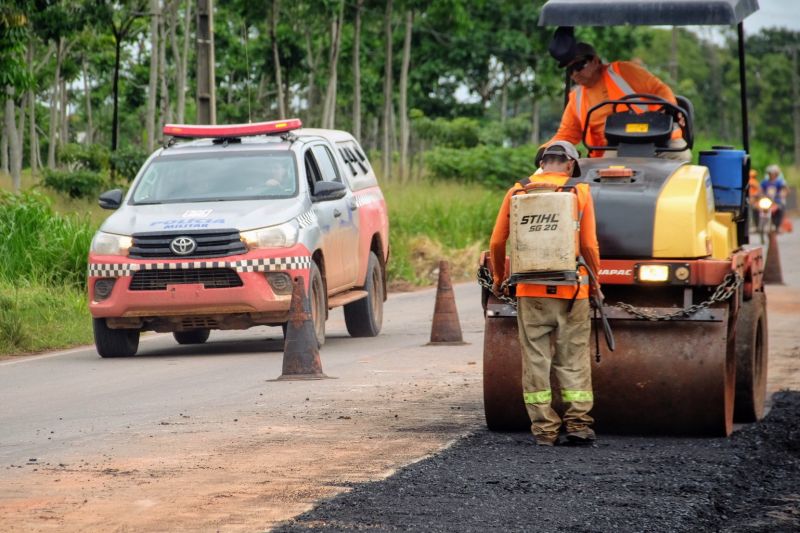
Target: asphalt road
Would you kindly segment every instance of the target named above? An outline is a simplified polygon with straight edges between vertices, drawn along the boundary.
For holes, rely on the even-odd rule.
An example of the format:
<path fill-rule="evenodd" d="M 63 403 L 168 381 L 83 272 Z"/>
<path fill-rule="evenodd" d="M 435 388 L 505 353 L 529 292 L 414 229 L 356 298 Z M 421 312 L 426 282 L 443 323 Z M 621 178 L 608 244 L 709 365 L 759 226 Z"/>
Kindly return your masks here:
<path fill-rule="evenodd" d="M 114 440 L 124 441 L 126 433 L 133 433 L 162 422 L 166 413 L 201 413 L 208 421 L 233 419 L 242 414 L 244 405 L 250 403 L 254 391 L 264 395 L 262 401 L 276 411 L 290 411 L 296 407 L 281 383 L 264 384 L 281 375 L 283 340 L 280 328 L 261 327 L 244 331 L 214 332 L 205 345 L 177 345 L 170 334 L 144 335 L 136 357 L 103 359 L 90 347 L 0 362 L 0 465 L 23 462 L 30 457 L 42 457 L 71 448 L 90 453 L 103 449 Z M 323 370 L 330 376 L 340 379 L 343 386 L 350 386 L 363 357 L 403 355 L 406 350 L 418 351 L 429 340 L 434 291 L 424 291 L 391 295 L 386 305 L 384 329 L 377 339 L 352 339 L 347 335 L 340 309 L 332 311 L 328 326 L 328 339 L 321 351 Z M 475 284 L 461 284 L 455 289 L 466 334 L 477 334 L 481 326 L 479 293 Z M 478 343 L 469 346 L 471 352 L 479 351 Z M 443 347 L 449 351 L 464 351 L 456 347 Z"/>
<path fill-rule="evenodd" d="M 629 439 L 602 435 L 597 448 L 538 450 L 525 434 L 493 434 L 484 429 L 481 399 L 482 318 L 478 287 L 470 282 L 454 287 L 466 345 L 427 347 L 435 290 L 391 295 L 386 305 L 384 330 L 377 339 L 349 339 L 339 310 L 329 320 L 329 340 L 321 351 L 324 372 L 337 379 L 311 382 L 274 382 L 281 372 L 282 344 L 279 328 L 263 328 L 240 332 L 215 332 L 203 346 L 178 346 L 169 334 L 144 336 L 138 357 L 102 360 L 91 347 L 0 362 L 0 522 L 2 531 L 255 531 L 277 526 L 290 530 L 337 529 L 480 531 L 489 528 L 556 531 L 707 529 L 726 517 L 738 517 L 727 526 L 761 531 L 798 525 L 797 434 L 798 399 L 791 395 L 767 422 L 743 428 L 730 439 Z M 800 234 L 779 236 L 785 286 L 769 287 L 771 358 L 770 390 L 800 389 L 800 343 L 796 323 L 800 273 Z M 776 524 L 737 503 L 751 500 L 782 520 Z"/>

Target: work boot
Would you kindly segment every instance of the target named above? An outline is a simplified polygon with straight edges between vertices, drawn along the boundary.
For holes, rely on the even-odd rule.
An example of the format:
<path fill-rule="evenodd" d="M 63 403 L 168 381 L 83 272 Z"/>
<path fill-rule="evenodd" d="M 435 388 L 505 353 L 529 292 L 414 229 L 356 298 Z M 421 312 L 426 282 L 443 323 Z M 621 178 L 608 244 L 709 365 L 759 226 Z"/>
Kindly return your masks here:
<path fill-rule="evenodd" d="M 558 436 L 534 435 L 534 439 L 537 445 L 537 446 L 541 446 L 554 447 L 558 439 Z"/>
<path fill-rule="evenodd" d="M 583 445 L 592 444 L 596 439 L 595 433 L 589 426 L 584 428 L 568 432 L 566 435 L 566 440 L 571 444 L 579 445 Z"/>

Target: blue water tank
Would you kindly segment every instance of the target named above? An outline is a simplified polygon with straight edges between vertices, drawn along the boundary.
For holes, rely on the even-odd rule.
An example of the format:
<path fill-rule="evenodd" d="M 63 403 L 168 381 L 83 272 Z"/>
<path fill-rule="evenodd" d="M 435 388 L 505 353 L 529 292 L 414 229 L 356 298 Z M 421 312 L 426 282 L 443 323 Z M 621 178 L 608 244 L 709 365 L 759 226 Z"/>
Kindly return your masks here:
<path fill-rule="evenodd" d="M 741 207 L 743 195 L 743 179 L 747 155 L 745 151 L 721 146 L 714 146 L 712 150 L 700 151 L 699 164 L 708 168 L 713 189 L 716 208 L 726 210 L 737 209 Z"/>

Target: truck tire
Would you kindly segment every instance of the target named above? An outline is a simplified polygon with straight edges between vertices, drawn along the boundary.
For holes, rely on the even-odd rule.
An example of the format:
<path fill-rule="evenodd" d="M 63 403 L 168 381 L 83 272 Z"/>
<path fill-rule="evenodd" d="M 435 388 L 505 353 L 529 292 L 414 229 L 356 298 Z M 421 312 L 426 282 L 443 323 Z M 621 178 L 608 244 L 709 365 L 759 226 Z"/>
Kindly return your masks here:
<path fill-rule="evenodd" d="M 366 297 L 344 306 L 345 323 L 349 334 L 353 337 L 376 337 L 380 332 L 382 325 L 384 294 L 383 273 L 380 262 L 374 252 L 370 252 L 364 289 L 368 293 Z"/>
<path fill-rule="evenodd" d="M 751 300 L 743 302 L 738 314 L 735 333 L 736 371 L 736 387 L 734 403 L 734 421 L 738 423 L 748 423 L 757 421 L 763 418 L 766 395 L 768 352 L 766 298 L 764 292 L 754 292 Z"/>
<path fill-rule="evenodd" d="M 206 328 L 197 329 L 186 331 L 179 331 L 173 332 L 173 336 L 178 343 L 182 345 L 187 344 L 201 344 L 206 342 L 210 334 L 210 330 Z"/>
<path fill-rule="evenodd" d="M 315 262 L 312 261 L 309 273 L 309 301 L 311 309 L 311 314 L 315 333 L 319 346 L 323 345 L 325 341 L 325 326 L 328 310 L 326 289 L 319 269 Z"/>
<path fill-rule="evenodd" d="M 104 358 L 119 357 L 127 357 L 135 355 L 138 350 L 140 331 L 136 329 L 112 329 L 108 327 L 104 318 L 93 318 L 93 324 L 94 338 L 97 351 L 100 356 Z"/>

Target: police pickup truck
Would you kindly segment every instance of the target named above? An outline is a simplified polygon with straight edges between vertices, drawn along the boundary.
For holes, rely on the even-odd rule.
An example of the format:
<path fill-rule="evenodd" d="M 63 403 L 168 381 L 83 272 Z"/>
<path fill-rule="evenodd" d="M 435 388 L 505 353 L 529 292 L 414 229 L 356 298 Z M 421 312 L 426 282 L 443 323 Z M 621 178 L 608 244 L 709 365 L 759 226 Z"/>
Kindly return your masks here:
<path fill-rule="evenodd" d="M 386 264 L 389 254 L 387 207 L 372 168 L 357 140 L 342 130 L 303 129 L 299 119 L 227 126 L 166 125 L 163 132 L 173 138 L 148 158 L 125 195 L 119 188 L 100 195 L 100 206 L 117 210 L 104 222 L 92 241 L 88 263 L 88 294 L 97 351 L 101 357 L 135 356 L 141 331 L 172 332 L 178 344 L 204 343 L 212 329 L 244 329 L 257 325 L 285 326 L 288 316 L 294 277 L 304 278 L 317 338 L 321 345 L 325 338 L 325 322 L 329 309 L 343 305 L 347 331 L 353 336 L 376 336 L 381 329 L 383 305 L 386 297 Z"/>

